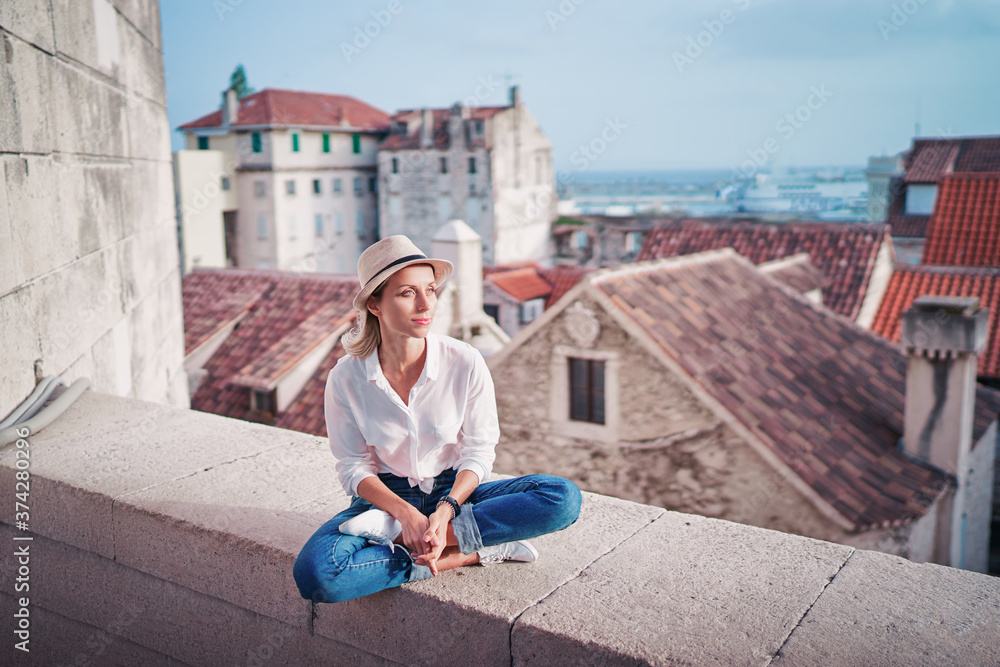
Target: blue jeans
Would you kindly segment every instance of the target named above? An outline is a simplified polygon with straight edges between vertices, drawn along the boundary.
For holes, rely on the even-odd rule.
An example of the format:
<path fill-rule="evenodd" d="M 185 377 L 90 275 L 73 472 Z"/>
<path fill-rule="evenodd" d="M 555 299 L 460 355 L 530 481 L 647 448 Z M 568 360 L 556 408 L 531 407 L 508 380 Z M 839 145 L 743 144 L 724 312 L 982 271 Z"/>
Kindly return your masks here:
<path fill-rule="evenodd" d="M 396 548 L 372 543 L 363 538 L 341 534 L 338 529 L 341 523 L 374 507 L 356 495 L 349 508 L 337 514 L 314 533 L 303 547 L 294 564 L 293 574 L 302 598 L 317 602 L 341 602 L 432 576 L 428 567 L 414 563 L 407 548 Z M 581 494 L 577 486 L 568 480 L 550 475 L 531 475 L 480 484 L 461 507 L 461 513 L 451 522 L 461 553 L 469 554 L 491 545 L 530 538 L 566 528 L 578 519 L 581 503 Z M 432 514 L 438 500 L 449 494 L 456 475 L 455 470 L 446 470 L 436 477 L 431 493 L 425 494 L 417 487 L 410 487 L 407 480 L 388 473 L 378 474 L 388 488 L 425 515 Z"/>

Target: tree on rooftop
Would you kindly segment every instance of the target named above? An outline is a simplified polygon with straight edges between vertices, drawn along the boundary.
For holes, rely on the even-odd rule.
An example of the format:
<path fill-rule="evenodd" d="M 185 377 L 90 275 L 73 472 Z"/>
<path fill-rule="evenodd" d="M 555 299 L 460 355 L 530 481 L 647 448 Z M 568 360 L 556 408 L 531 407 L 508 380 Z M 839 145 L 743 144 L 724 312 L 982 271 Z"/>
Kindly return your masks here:
<path fill-rule="evenodd" d="M 248 86 L 245 71 L 243 65 L 239 64 L 233 72 L 230 78 L 230 88 L 236 91 L 239 100 L 255 92 L 254 89 Z"/>

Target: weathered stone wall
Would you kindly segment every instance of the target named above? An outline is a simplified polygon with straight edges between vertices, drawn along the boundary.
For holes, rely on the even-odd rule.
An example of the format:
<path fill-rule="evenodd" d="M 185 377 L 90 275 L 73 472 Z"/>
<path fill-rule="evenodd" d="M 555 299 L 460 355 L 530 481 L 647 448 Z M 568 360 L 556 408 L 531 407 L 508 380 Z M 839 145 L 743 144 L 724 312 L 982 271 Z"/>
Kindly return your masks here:
<path fill-rule="evenodd" d="M 55 3 L 3 2 L 0 6 L 0 229 L 0 364 L 4 369 L 0 392 L 0 413 L 7 413 L 32 390 L 38 377 L 58 373 L 68 380 L 88 375 L 97 389 L 110 393 L 187 406 L 187 381 L 182 367 L 183 341 L 178 249 L 161 46 L 158 4 L 151 0 L 97 0 L 93 2 Z"/>

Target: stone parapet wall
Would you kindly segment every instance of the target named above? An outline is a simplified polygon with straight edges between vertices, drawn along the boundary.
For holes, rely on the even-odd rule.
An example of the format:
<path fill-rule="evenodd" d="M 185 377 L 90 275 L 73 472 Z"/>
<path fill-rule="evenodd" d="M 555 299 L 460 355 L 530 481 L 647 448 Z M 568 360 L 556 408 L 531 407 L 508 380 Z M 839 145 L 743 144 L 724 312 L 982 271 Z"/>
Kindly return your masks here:
<path fill-rule="evenodd" d="M 87 391 L 54 425 L 26 439 L 30 457 L 30 532 L 19 531 L 3 515 L 3 539 L 30 535 L 30 654 L 5 646 L 4 664 L 276 664 L 706 664 L 988 664 L 1000 651 L 1000 580 L 843 546 L 586 493 L 580 520 L 567 530 L 533 540 L 541 555 L 535 564 L 468 568 L 347 603 L 315 605 L 299 597 L 290 573 L 295 555 L 311 533 L 346 504 L 326 441 L 294 432 Z M 0 571 L 1 615 L 10 624 L 18 607 L 13 564 Z M 0 488 L 14 490 L 17 445 L 0 451 Z"/>

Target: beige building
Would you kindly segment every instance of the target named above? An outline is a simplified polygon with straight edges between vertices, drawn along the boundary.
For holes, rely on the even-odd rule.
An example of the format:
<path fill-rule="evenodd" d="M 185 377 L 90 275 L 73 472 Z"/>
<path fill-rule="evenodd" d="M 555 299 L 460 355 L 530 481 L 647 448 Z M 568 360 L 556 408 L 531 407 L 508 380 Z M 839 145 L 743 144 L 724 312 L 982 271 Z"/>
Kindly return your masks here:
<path fill-rule="evenodd" d="M 795 289 L 777 278 L 799 274 L 789 262 L 761 270 L 729 248 L 599 271 L 589 275 L 489 361 L 496 386 L 502 431 L 496 470 L 511 474 L 546 472 L 568 476 L 588 490 L 686 512 L 695 513 L 978 571 L 987 568 L 990 503 L 1000 393 L 974 384 L 975 355 L 982 348 L 984 316 L 974 305 L 930 304 L 913 315 L 919 344 L 906 356 L 893 345 L 839 317 L 800 292 L 814 292 L 815 280 Z"/>
<path fill-rule="evenodd" d="M 548 260 L 550 225 L 555 218 L 554 175 L 551 144 L 520 99 L 518 87 L 512 87 L 509 107 L 468 107 L 458 104 L 449 109 L 404 110 L 393 115 L 390 133 L 379 148 L 379 228 L 382 237 L 404 233 L 426 252 L 437 229 L 453 218 L 460 218 L 483 238 L 483 262 L 488 266 L 512 262 Z"/>
<path fill-rule="evenodd" d="M 282 270 L 354 273 L 359 254 L 377 238 L 376 156 L 378 143 L 388 130 L 389 115 L 349 96 L 267 89 L 237 100 L 234 90 L 225 91 L 221 109 L 179 127 L 186 135 L 186 149 L 175 156 L 179 223 L 186 268 L 231 266 Z M 216 155 L 189 155 L 194 151 Z"/>

